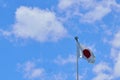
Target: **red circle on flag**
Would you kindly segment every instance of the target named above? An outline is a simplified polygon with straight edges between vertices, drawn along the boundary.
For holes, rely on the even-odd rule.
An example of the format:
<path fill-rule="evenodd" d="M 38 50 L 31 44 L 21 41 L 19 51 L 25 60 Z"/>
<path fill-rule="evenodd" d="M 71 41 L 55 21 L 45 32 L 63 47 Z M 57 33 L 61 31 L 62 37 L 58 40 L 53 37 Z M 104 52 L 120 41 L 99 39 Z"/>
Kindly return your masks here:
<path fill-rule="evenodd" d="M 89 50 L 88 49 L 84 49 L 83 52 L 83 53 L 86 58 L 90 58 L 91 55 Z"/>

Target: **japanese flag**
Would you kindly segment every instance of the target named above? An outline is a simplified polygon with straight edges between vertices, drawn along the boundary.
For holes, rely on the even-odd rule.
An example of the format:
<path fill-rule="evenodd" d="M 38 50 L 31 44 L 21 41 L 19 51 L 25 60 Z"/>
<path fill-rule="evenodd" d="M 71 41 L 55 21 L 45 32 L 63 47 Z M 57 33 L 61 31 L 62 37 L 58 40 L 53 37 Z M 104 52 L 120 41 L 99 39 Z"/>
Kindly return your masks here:
<path fill-rule="evenodd" d="M 84 58 L 85 59 L 90 63 L 94 63 L 95 61 L 95 57 L 92 51 L 89 49 L 85 47 L 84 47 L 79 43 L 77 38 L 75 38 L 77 43 L 77 57 Z"/>

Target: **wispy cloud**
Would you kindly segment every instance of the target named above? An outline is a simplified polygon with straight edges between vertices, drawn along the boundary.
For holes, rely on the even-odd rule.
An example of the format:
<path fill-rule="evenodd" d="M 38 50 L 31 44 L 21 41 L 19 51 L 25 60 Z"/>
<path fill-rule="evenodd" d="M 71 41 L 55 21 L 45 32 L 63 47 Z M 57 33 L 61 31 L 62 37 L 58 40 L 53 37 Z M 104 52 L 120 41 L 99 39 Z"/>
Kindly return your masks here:
<path fill-rule="evenodd" d="M 17 70 L 21 73 L 22 73 L 24 78 L 28 80 L 69 80 L 71 77 L 71 79 L 75 79 L 76 78 L 76 74 L 74 70 L 74 72 L 70 72 L 68 73 L 64 71 L 58 70 L 57 72 L 53 70 L 52 72 L 49 72 L 46 68 L 42 67 L 40 67 L 39 63 L 38 65 L 36 61 L 27 61 L 23 63 L 18 63 L 17 66 Z M 82 80 L 83 78 L 83 76 L 81 75 L 79 75 L 79 80 Z M 46 62 L 45 64 L 47 64 Z"/>
<path fill-rule="evenodd" d="M 115 35 L 113 40 L 111 41 L 113 42 L 111 42 L 114 47 L 119 48 L 120 46 L 120 31 L 118 31 Z"/>
<path fill-rule="evenodd" d="M 93 68 L 93 71 L 96 73 L 101 73 L 105 71 L 109 71 L 110 73 L 111 69 L 108 65 L 107 63 L 103 62 L 102 62 L 98 64 Z"/>
<path fill-rule="evenodd" d="M 100 20 L 111 11 L 110 9 L 102 6 L 103 5 L 99 5 L 95 7 L 95 8 L 84 15 L 82 16 L 81 21 L 90 23 Z"/>
<path fill-rule="evenodd" d="M 113 40 L 110 41 L 112 46 L 111 47 L 111 54 L 112 58 L 110 62 L 101 62 L 98 64 L 93 68 L 93 73 L 94 71 L 97 76 L 92 79 L 95 80 L 117 80 L 115 79 L 120 78 L 120 66 L 119 68 L 120 64 L 120 46 L 119 41 L 120 37 L 119 34 L 120 36 L 119 30 L 118 32 L 114 34 Z M 111 63 L 114 65 L 110 66 L 107 64 L 111 64 Z"/>
<path fill-rule="evenodd" d="M 115 77 L 120 77 L 120 51 L 119 54 L 115 63 L 114 69 L 114 73 Z"/>
<path fill-rule="evenodd" d="M 115 61 L 117 58 L 115 58 L 119 56 L 120 48 L 120 31 L 119 31 L 115 33 L 113 39 L 110 41 L 111 45 L 111 55 Z"/>
<path fill-rule="evenodd" d="M 74 0 L 59 0 L 59 2 L 58 7 L 63 10 L 64 10 L 72 6 L 76 1 Z"/>
<path fill-rule="evenodd" d="M 103 0 L 99 1 L 93 0 L 60 0 L 58 6 L 58 7 L 64 11 L 72 12 L 71 13 L 70 17 L 71 16 L 72 17 L 77 14 L 77 15 L 79 18 L 81 22 L 94 23 L 94 22 L 102 20 L 102 19 L 112 11 L 117 11 L 117 13 L 120 9 L 120 4 L 117 3 L 116 0 Z"/>
<path fill-rule="evenodd" d="M 18 64 L 19 71 L 23 72 L 24 76 L 24 78 L 32 80 L 37 79 L 43 79 L 44 77 L 44 75 L 45 73 L 43 68 L 36 68 L 36 64 L 33 62 L 29 61 L 23 64 Z"/>
<path fill-rule="evenodd" d="M 93 80 L 112 80 L 112 78 L 111 74 L 110 74 L 112 69 L 109 67 L 107 63 L 103 62 L 102 62 L 98 64 L 93 68 L 93 70 L 96 74 L 97 76 L 92 79 Z M 107 73 L 106 74 L 106 72 L 107 72 Z"/>
<path fill-rule="evenodd" d="M 69 77 L 68 76 L 67 74 L 57 73 L 59 74 L 53 74 L 52 78 L 50 79 L 53 80 L 65 80 Z"/>
<path fill-rule="evenodd" d="M 111 54 L 113 58 L 111 59 L 113 59 L 115 64 L 114 65 L 114 70 L 113 68 L 114 72 L 114 76 L 116 77 L 120 77 L 120 66 L 119 68 L 120 64 L 120 31 L 118 31 L 114 36 L 113 40 L 111 42 L 112 46 L 111 50 Z"/>
<path fill-rule="evenodd" d="M 61 65 L 65 65 L 69 63 L 75 63 L 76 62 L 76 58 L 75 55 L 71 55 L 71 54 L 66 58 L 64 58 L 59 55 L 54 61 L 55 63 Z"/>
<path fill-rule="evenodd" d="M 103 73 L 98 74 L 95 78 L 91 79 L 93 80 L 112 80 L 110 75 Z"/>

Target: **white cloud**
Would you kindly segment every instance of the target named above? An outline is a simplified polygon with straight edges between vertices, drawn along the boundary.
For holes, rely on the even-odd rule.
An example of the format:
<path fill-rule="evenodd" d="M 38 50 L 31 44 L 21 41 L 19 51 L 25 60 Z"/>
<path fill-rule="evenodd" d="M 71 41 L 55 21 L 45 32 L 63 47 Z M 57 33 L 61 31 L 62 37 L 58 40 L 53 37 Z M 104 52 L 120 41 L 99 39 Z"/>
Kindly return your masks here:
<path fill-rule="evenodd" d="M 95 1 L 93 0 L 59 0 L 59 2 L 58 6 L 60 9 L 65 10 L 69 8 L 76 7 L 74 8 L 80 7 L 84 7 L 86 9 L 91 7 L 93 2 Z M 87 4 L 87 5 L 86 6 L 86 4 Z"/>
<path fill-rule="evenodd" d="M 24 77 L 24 78 L 32 80 L 35 79 L 43 79 L 44 77 L 45 72 L 43 68 L 36 68 L 36 64 L 33 62 L 29 61 L 23 64 L 18 64 L 19 69 L 22 73 L 23 71 Z"/>
<path fill-rule="evenodd" d="M 36 64 L 40 62 L 38 62 L 34 61 L 36 62 L 32 61 L 28 61 L 26 62 L 21 64 L 20 62 L 17 66 L 18 67 L 18 71 L 21 73 L 22 73 L 24 78 L 30 80 L 67 80 L 71 77 L 73 79 L 77 78 L 76 77 L 76 73 L 74 72 L 70 72 L 68 73 L 63 71 L 59 71 L 57 72 L 53 70 L 52 72 L 47 71 L 45 68 L 40 68 L 38 64 Z M 83 78 L 83 76 L 79 75 L 79 80 L 82 80 Z M 47 64 L 46 62 L 45 64 Z"/>
<path fill-rule="evenodd" d="M 0 29 L 0 34 L 4 36 L 10 36 L 11 34 L 11 32 L 5 31 Z"/>
<path fill-rule="evenodd" d="M 119 50 L 115 48 L 111 48 L 111 59 L 112 57 L 113 61 L 116 61 L 118 56 L 119 56 L 119 54 L 120 50 Z"/>
<path fill-rule="evenodd" d="M 100 20 L 107 14 L 111 11 L 110 8 L 104 7 L 101 5 L 99 5 L 95 7 L 94 10 L 90 11 L 84 15 L 82 16 L 81 21 L 90 23 L 93 22 Z"/>
<path fill-rule="evenodd" d="M 109 71 L 110 73 L 111 69 L 108 65 L 107 63 L 103 62 L 102 62 L 98 64 L 94 67 L 93 71 L 96 73 L 101 73 L 105 71 Z"/>
<path fill-rule="evenodd" d="M 119 37 L 120 32 L 118 31 L 115 35 L 112 41 L 111 42 L 112 46 L 111 51 L 112 60 L 111 61 L 109 61 L 114 65 L 110 67 L 108 64 L 109 62 L 105 63 L 107 62 L 103 62 L 96 65 L 93 69 L 93 70 L 96 74 L 97 76 L 92 79 L 95 80 L 117 80 L 115 79 L 120 78 L 120 46 L 119 41 L 120 35 Z"/>
<path fill-rule="evenodd" d="M 116 34 L 114 36 L 113 40 L 111 42 L 112 47 L 111 50 L 111 55 L 114 63 L 113 72 L 114 78 L 120 78 L 120 31 L 116 32 Z"/>
<path fill-rule="evenodd" d="M 111 43 L 112 43 L 112 44 L 115 48 L 119 48 L 120 46 L 120 31 L 119 31 L 115 34 L 114 38 Z"/>
<path fill-rule="evenodd" d="M 111 66 L 108 66 L 109 61 L 108 63 L 103 62 L 96 65 L 93 69 L 93 70 L 96 74 L 97 76 L 92 79 L 95 80 L 115 80 L 116 78 L 120 78 L 120 42 L 119 44 L 120 38 L 120 32 L 118 31 L 114 36 L 113 40 L 111 42 L 112 47 L 111 48 L 111 52 L 112 60 L 109 62 L 112 62 L 113 66 L 109 67 Z"/>
<path fill-rule="evenodd" d="M 117 57 L 119 56 L 120 52 L 120 31 L 116 32 L 113 38 L 114 39 L 110 41 L 110 42 L 112 46 L 111 50 L 111 54 L 112 58 L 116 61 L 118 58 Z"/>
<path fill-rule="evenodd" d="M 116 57 L 117 59 L 116 63 L 115 61 L 114 72 L 114 76 L 116 77 L 120 77 L 120 51 L 118 57 Z"/>
<path fill-rule="evenodd" d="M 32 78 L 41 77 L 42 78 L 44 73 L 44 69 L 34 69 L 32 72 L 31 76 Z"/>
<path fill-rule="evenodd" d="M 26 39 L 30 39 L 28 38 L 36 40 L 40 42 L 51 41 L 56 41 L 66 36 L 67 35 L 67 31 L 64 27 L 62 23 L 58 20 L 54 12 L 53 12 L 46 10 L 42 10 L 37 8 L 33 8 L 21 6 L 21 7 L 17 9 L 16 14 L 16 22 L 17 23 L 13 24 L 13 27 L 11 31 L 4 31 L 2 32 L 8 35 L 12 35 L 10 34 L 16 35 L 14 36 L 19 38 Z"/>
<path fill-rule="evenodd" d="M 103 62 L 102 62 L 98 64 L 93 68 L 93 70 L 96 74 L 97 76 L 92 79 L 93 80 L 112 80 L 112 75 L 110 74 L 111 70 L 111 69 L 108 65 L 107 63 Z M 107 72 L 109 73 L 104 73 Z"/>
<path fill-rule="evenodd" d="M 27 72 L 31 71 L 35 66 L 36 65 L 32 62 L 29 61 L 25 63 L 24 66 L 24 71 Z"/>
<path fill-rule="evenodd" d="M 111 75 L 108 75 L 104 73 L 101 73 L 94 78 L 91 80 L 112 80 L 110 76 Z"/>
<path fill-rule="evenodd" d="M 67 74 L 57 73 L 59 74 L 55 74 L 53 75 L 51 80 L 65 80 L 69 77 L 68 76 Z"/>
<path fill-rule="evenodd" d="M 70 63 L 75 63 L 76 61 L 76 57 L 74 55 L 70 55 L 65 59 L 60 56 L 56 57 L 58 58 L 54 60 L 55 63 L 60 65 L 64 65 Z"/>
<path fill-rule="evenodd" d="M 59 0 L 59 2 L 58 7 L 63 10 L 68 8 L 72 6 L 70 5 L 73 5 L 76 0 Z"/>
<path fill-rule="evenodd" d="M 67 12 L 67 11 L 69 12 L 71 11 L 71 15 L 70 16 L 72 17 L 77 14 L 77 15 L 79 18 L 81 22 L 94 23 L 95 21 L 99 21 L 102 20 L 103 16 L 104 17 L 112 11 L 120 11 L 120 4 L 117 3 L 116 0 L 103 0 L 99 1 L 93 0 L 73 0 L 75 1 L 71 0 L 60 0 L 58 7 L 63 10 Z M 69 8 L 71 9 L 70 11 Z"/>
<path fill-rule="evenodd" d="M 102 20 L 102 18 L 111 12 L 113 7 L 115 7 L 119 5 L 114 1 L 116 0 L 103 0 L 98 2 L 96 1 L 97 2 L 93 1 L 92 5 L 89 9 L 89 11 L 84 14 L 81 18 L 81 21 L 85 22 L 92 23 L 96 21 Z M 87 4 L 86 3 L 86 5 L 87 5 Z"/>

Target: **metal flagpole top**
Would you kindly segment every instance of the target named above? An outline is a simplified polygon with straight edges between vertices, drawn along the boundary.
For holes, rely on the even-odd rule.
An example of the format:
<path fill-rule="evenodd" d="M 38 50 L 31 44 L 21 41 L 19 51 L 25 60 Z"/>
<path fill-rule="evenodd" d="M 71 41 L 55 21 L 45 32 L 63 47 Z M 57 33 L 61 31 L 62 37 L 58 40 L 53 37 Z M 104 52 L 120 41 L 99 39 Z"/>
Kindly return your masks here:
<path fill-rule="evenodd" d="M 76 36 L 75 39 L 78 43 L 78 36 Z"/>

